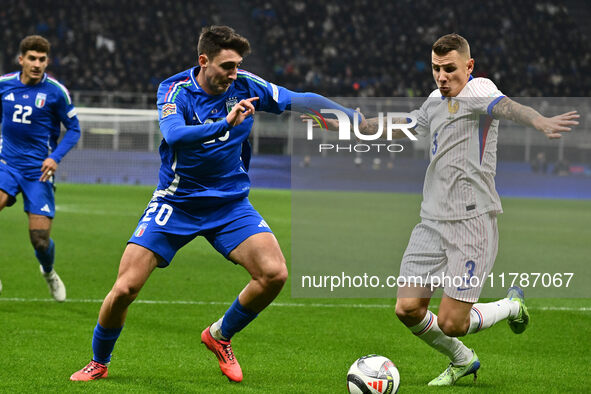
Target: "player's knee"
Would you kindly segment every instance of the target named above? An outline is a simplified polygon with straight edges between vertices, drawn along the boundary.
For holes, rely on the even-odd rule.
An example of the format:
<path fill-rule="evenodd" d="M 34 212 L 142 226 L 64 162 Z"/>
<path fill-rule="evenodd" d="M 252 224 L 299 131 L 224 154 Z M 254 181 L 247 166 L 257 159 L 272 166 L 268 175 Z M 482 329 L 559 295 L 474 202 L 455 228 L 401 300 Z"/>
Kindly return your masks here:
<path fill-rule="evenodd" d="M 406 299 L 401 299 L 397 299 L 395 311 L 398 318 L 401 321 L 406 325 L 414 325 L 419 323 L 424 317 L 427 312 L 427 308 L 419 304 L 415 303 L 410 300 Z"/>
<path fill-rule="evenodd" d="M 463 322 L 459 322 L 448 318 L 442 317 L 438 317 L 438 322 L 439 327 L 444 334 L 450 337 L 458 337 L 463 336 L 467 333 L 468 325 Z"/>
<path fill-rule="evenodd" d="M 112 290 L 113 295 L 116 300 L 125 303 L 129 303 L 133 302 L 139 293 L 140 288 L 132 285 L 129 283 L 122 281 L 117 281 L 114 286 Z"/>
<path fill-rule="evenodd" d="M 282 286 L 284 285 L 287 280 L 288 276 L 288 272 L 285 260 L 283 256 L 278 264 L 278 268 L 274 276 L 274 281 L 278 284 Z"/>
<path fill-rule="evenodd" d="M 9 200 L 9 196 L 7 194 L 0 190 L 0 211 L 5 208 L 8 204 Z"/>
<path fill-rule="evenodd" d="M 35 250 L 44 251 L 48 250 L 50 237 L 49 236 L 49 231 L 45 230 L 30 230 L 29 232 L 31 244 Z"/>
<path fill-rule="evenodd" d="M 260 281 L 263 287 L 268 288 L 273 288 L 282 287 L 286 281 L 288 276 L 288 272 L 285 260 L 283 256 L 273 259 L 272 263 L 267 264 L 265 271 L 261 275 Z"/>

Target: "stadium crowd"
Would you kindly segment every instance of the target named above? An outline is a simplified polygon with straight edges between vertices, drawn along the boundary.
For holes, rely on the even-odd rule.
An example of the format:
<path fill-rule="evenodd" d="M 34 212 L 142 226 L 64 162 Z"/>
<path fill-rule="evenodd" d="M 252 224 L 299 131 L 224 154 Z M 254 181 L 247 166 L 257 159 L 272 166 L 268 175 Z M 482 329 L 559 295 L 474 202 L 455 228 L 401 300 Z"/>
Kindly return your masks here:
<path fill-rule="evenodd" d="M 566 8 L 535 0 L 514 1 L 510 0 L 498 0 L 479 2 L 461 0 L 442 4 L 428 0 L 405 0 L 393 2 L 381 2 L 366 0 L 324 3 L 302 0 L 285 3 L 280 0 L 253 0 L 252 17 L 267 47 L 267 53 L 272 63 L 275 82 L 303 90 L 320 90 L 331 96 L 420 96 L 434 89 L 430 75 L 430 45 L 439 36 L 452 32 L 464 35 L 471 44 L 472 54 L 476 61 L 475 76 L 485 76 L 494 80 L 510 96 L 589 96 L 591 84 L 591 51 L 588 43 L 570 19 Z"/>
<path fill-rule="evenodd" d="M 19 69 L 17 61 L 19 41 L 27 34 L 41 34 L 52 43 L 50 72 L 72 90 L 128 91 L 133 92 L 154 92 L 163 79 L 195 64 L 195 57 L 197 38 L 202 26 L 219 23 L 218 13 L 214 3 L 195 5 L 191 2 L 171 1 L 165 3 L 157 0 L 26 0 L 19 2 L 11 2 L 0 10 L 0 36 L 3 42 L 1 67 L 2 74 Z"/>
<path fill-rule="evenodd" d="M 262 48 L 256 48 L 252 56 L 262 56 L 267 70 L 249 70 L 294 90 L 318 92 L 330 96 L 423 96 L 433 88 L 430 72 L 429 45 L 440 35 L 454 31 L 465 35 L 472 45 L 472 55 L 476 60 L 475 76 L 488 76 L 510 96 L 589 96 L 591 83 L 591 51 L 588 43 L 569 17 L 566 8 L 535 0 L 474 2 L 463 0 L 442 5 L 428 0 L 404 0 L 393 2 L 381 2 L 373 0 L 352 0 L 337 2 L 262 0 L 246 0 L 238 3 L 253 30 L 239 33 L 257 38 Z M 225 22 L 222 5 L 213 2 L 196 4 L 182 1 L 134 0 L 125 1 L 109 0 L 26 0 L 8 3 L 0 12 L 0 36 L 3 42 L 0 67 L 3 73 L 15 70 L 18 44 L 24 34 L 42 34 L 53 43 L 51 72 L 72 90 L 94 90 L 154 92 L 161 79 L 195 63 L 195 45 L 201 26 Z"/>

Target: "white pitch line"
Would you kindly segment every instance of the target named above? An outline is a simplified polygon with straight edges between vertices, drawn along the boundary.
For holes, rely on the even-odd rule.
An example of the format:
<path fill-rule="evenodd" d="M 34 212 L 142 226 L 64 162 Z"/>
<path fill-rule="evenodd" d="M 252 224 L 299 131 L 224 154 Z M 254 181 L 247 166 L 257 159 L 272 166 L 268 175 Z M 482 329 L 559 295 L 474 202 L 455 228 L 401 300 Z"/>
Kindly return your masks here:
<path fill-rule="evenodd" d="M 270 305 L 272 307 L 302 307 L 325 308 L 346 308 L 369 309 L 394 309 L 394 304 L 342 304 L 306 303 L 285 303 L 277 302 Z M 228 305 L 232 302 L 212 301 L 169 300 L 135 300 L 135 304 L 179 305 Z M 562 311 L 585 312 L 591 312 L 591 307 L 555 307 L 549 306 L 547 307 L 528 307 L 529 310 L 540 311 Z M 0 297 L 0 301 L 11 302 L 56 302 L 51 298 L 4 298 Z M 65 303 L 102 303 L 103 299 L 68 299 Z M 431 309 L 438 309 L 438 306 L 432 306 Z"/>
<path fill-rule="evenodd" d="M 112 215 L 130 217 L 134 216 L 139 218 L 141 215 L 143 207 L 139 206 L 135 210 L 131 211 L 122 211 L 104 210 L 89 208 L 84 208 L 80 206 L 74 205 L 56 205 L 55 210 L 57 212 L 61 212 L 77 214 L 92 215 L 97 215 L 99 216 Z"/>

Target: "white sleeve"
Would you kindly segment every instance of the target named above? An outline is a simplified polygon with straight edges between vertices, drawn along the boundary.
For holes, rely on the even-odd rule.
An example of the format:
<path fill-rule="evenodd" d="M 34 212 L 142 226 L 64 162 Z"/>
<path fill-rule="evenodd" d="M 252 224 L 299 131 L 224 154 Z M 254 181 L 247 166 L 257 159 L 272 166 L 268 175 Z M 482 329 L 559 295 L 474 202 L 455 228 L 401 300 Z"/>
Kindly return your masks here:
<path fill-rule="evenodd" d="M 433 100 L 429 97 L 422 105 L 419 109 L 411 111 L 410 115 L 418 122 L 414 128 L 418 135 L 422 137 L 430 134 L 429 123 L 428 115 L 426 110 L 429 100 Z"/>
<path fill-rule="evenodd" d="M 477 113 L 487 114 L 492 116 L 492 109 L 504 96 L 503 94 L 492 81 L 486 78 L 475 78 L 470 83 L 470 91 L 469 106 L 471 110 Z"/>

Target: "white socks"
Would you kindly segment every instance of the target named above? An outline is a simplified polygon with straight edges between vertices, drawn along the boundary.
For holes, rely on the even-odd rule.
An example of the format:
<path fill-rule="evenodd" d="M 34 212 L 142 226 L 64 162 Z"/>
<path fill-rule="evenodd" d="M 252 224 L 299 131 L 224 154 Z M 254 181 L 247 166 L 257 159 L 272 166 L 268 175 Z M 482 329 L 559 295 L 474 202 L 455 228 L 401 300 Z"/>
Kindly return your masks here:
<path fill-rule="evenodd" d="M 210 332 L 213 338 L 217 340 L 217 341 L 224 340 L 222 341 L 227 341 L 227 339 L 222 335 L 221 328 L 223 319 L 223 315 L 219 320 L 213 323 L 210 327 Z"/>
<path fill-rule="evenodd" d="M 474 353 L 460 341 L 456 338 L 447 336 L 442 332 L 437 323 L 437 316 L 430 311 L 427 311 L 427 313 L 422 321 L 417 325 L 409 328 L 413 333 L 432 347 L 448 357 L 454 365 L 465 365 L 469 363 Z"/>
<path fill-rule="evenodd" d="M 473 352 L 458 339 L 454 337 L 450 337 L 444 334 L 439 327 L 437 321 L 437 316 L 428 310 L 423 320 L 418 325 L 409 328 L 413 333 L 430 346 L 448 357 L 454 365 L 466 365 L 472 358 Z M 519 311 L 519 302 L 506 299 L 502 299 L 497 301 L 489 303 L 480 303 L 474 304 L 470 313 L 470 324 L 467 334 L 475 333 L 491 326 L 500 321 L 509 317 L 516 317 Z"/>
<path fill-rule="evenodd" d="M 480 303 L 474 304 L 470 313 L 470 324 L 467 334 L 471 334 L 490 327 L 499 321 L 500 321 L 509 317 L 516 317 L 519 311 L 519 303 L 506 298 L 494 302 L 486 303 Z"/>

